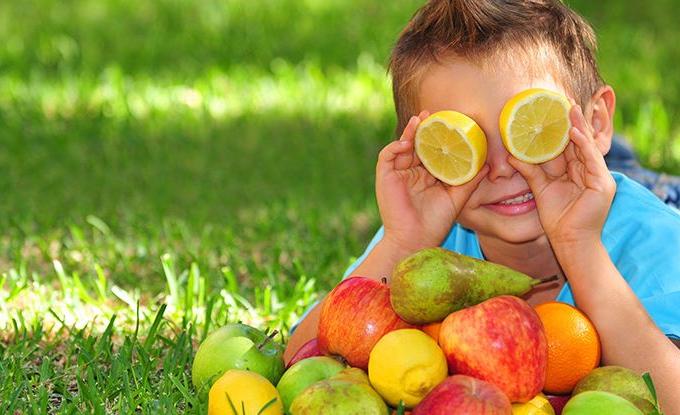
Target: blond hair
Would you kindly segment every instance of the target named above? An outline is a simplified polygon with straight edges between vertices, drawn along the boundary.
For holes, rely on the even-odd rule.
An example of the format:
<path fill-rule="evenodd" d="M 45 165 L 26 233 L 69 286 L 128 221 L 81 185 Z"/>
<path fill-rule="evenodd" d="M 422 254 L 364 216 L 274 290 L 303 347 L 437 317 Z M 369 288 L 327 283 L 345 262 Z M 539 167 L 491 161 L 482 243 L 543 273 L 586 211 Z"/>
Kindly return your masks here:
<path fill-rule="evenodd" d="M 599 73 L 595 59 L 596 37 L 592 27 L 580 16 L 558 0 L 430 0 L 416 12 L 400 35 L 391 55 L 389 66 L 393 84 L 393 95 L 397 117 L 397 134 L 401 133 L 411 116 L 416 115 L 419 84 L 422 75 L 430 64 L 440 62 L 447 57 L 454 56 L 470 60 L 487 60 L 491 58 L 510 55 L 515 52 L 525 57 L 550 55 L 545 61 L 556 80 L 583 106 L 604 83 Z M 528 66 L 526 70 L 535 72 L 536 68 Z"/>

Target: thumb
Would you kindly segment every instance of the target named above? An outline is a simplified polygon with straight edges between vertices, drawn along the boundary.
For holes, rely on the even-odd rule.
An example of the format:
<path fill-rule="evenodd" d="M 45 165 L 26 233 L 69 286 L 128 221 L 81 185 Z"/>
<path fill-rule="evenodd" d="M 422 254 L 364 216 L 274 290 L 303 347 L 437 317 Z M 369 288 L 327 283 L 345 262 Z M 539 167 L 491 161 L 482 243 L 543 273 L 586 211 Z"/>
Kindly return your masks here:
<path fill-rule="evenodd" d="M 540 165 L 527 163 L 520 160 L 511 155 L 509 155 L 507 160 L 510 165 L 522 175 L 527 182 L 532 191 L 542 188 L 548 181 L 548 177 L 545 171 Z"/>
<path fill-rule="evenodd" d="M 483 179 L 485 178 L 490 169 L 488 164 L 485 164 L 471 181 L 458 186 L 448 186 L 447 191 L 457 210 L 459 210 L 464 205 Z"/>

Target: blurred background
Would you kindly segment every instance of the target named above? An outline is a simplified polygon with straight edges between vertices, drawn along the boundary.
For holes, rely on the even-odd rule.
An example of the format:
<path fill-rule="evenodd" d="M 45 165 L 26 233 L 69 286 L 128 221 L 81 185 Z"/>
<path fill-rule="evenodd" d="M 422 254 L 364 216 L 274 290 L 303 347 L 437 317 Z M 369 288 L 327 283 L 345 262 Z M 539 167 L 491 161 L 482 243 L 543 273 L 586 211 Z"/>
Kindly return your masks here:
<path fill-rule="evenodd" d="M 379 149 L 392 138 L 395 119 L 386 64 L 393 41 L 422 1 L 336 0 L 2 0 L 0 8 L 0 326 L 4 331 L 1 351 L 8 365 L 0 376 L 0 385 L 34 384 L 27 367 L 40 371 L 57 350 L 82 350 L 87 339 L 124 338 L 160 319 L 171 340 L 183 330 L 190 335 L 183 342 L 149 343 L 147 352 L 162 356 L 179 349 L 190 362 L 192 344 L 213 326 L 237 319 L 286 331 L 305 308 L 337 282 L 345 268 L 359 255 L 379 225 L 373 190 L 374 165 Z M 567 1 L 591 22 L 599 36 L 599 63 L 605 79 L 617 92 L 616 130 L 632 142 L 645 167 L 680 175 L 680 50 L 677 0 L 656 0 L 642 5 L 634 0 Z M 68 390 L 68 378 L 85 368 L 76 366 L 47 366 L 49 377 Z M 60 330 L 50 336 L 37 330 L 44 325 Z M 31 393 L 53 396 L 55 385 Z M 102 335 L 115 313 L 119 323 Z M 118 358 L 110 354 L 101 363 L 107 366 Z M 176 378 L 181 385 L 185 371 L 180 367 Z M 32 353 L 17 356 L 17 350 L 28 348 Z"/>

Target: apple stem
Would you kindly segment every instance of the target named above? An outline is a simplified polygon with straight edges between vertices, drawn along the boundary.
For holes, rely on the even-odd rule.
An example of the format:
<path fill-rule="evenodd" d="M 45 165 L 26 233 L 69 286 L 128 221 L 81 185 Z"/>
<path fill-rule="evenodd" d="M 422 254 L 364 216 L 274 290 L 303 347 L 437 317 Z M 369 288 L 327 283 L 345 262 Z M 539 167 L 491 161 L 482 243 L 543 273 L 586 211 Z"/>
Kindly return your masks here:
<path fill-rule="evenodd" d="M 554 275 L 538 279 L 535 285 L 538 285 L 543 284 L 549 282 L 556 281 L 559 279 L 559 275 L 557 274 L 555 275 Z"/>
<path fill-rule="evenodd" d="M 387 279 L 386 277 L 382 277 L 381 280 L 382 284 L 386 284 L 385 285 L 387 284 Z"/>
<path fill-rule="evenodd" d="M 267 336 L 257 347 L 258 350 L 262 350 L 262 346 L 263 347 L 270 341 L 274 338 L 277 333 L 278 335 L 278 330 L 274 330 L 269 334 Z"/>

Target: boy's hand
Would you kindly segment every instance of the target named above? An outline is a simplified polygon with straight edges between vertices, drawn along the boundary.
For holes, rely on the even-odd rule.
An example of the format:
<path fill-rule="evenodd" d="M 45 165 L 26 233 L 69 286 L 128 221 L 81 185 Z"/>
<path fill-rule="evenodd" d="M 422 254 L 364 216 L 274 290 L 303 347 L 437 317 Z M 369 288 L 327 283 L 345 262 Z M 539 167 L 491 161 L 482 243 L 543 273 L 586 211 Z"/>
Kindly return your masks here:
<path fill-rule="evenodd" d="M 616 190 L 616 184 L 607 167 L 602 153 L 598 148 L 592 133 L 579 106 L 573 105 L 569 115 L 573 126 L 569 132 L 571 141 L 559 159 L 539 165 L 533 165 L 522 162 L 510 156 L 508 161 L 527 181 L 534 195 L 541 223 L 554 248 L 559 244 L 589 243 L 600 240 L 602 230 Z"/>
<path fill-rule="evenodd" d="M 376 191 L 377 201 L 384 227 L 384 240 L 402 250 L 411 252 L 426 247 L 438 246 L 443 241 L 470 195 L 488 172 L 486 164 L 473 180 L 461 186 L 450 186 L 434 178 L 424 167 L 415 152 L 414 142 L 417 125 L 430 114 L 424 110 L 417 117 L 413 116 L 405 128 L 400 140 L 392 142 L 382 149 L 379 155 L 376 170 Z"/>

